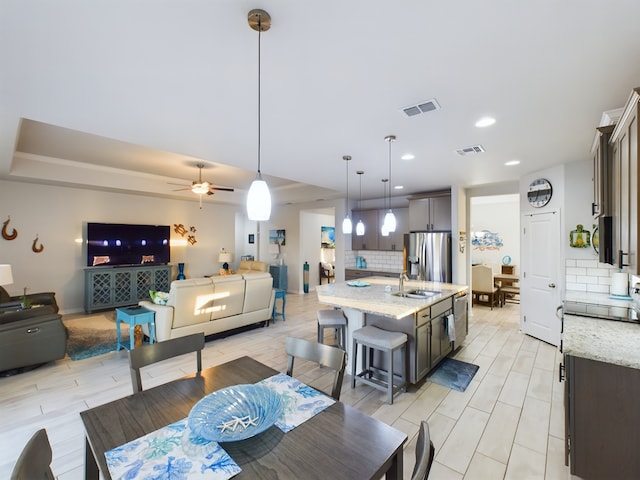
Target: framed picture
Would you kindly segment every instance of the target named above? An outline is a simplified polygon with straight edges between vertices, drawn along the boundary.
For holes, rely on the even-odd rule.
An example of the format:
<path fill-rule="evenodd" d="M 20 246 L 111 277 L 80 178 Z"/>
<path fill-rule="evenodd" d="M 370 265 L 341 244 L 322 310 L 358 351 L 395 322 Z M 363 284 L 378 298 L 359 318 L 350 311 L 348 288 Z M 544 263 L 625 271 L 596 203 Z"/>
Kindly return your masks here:
<path fill-rule="evenodd" d="M 255 235 L 253 234 L 248 234 L 248 243 L 250 244 L 254 244 L 255 242 Z"/>
<path fill-rule="evenodd" d="M 328 226 L 321 226 L 321 248 L 335 248 L 335 228 Z"/>
<path fill-rule="evenodd" d="M 281 246 L 285 246 L 286 244 L 286 231 L 283 229 L 279 229 L 277 230 L 270 230 L 269 233 L 269 243 L 272 244 L 277 244 Z"/>

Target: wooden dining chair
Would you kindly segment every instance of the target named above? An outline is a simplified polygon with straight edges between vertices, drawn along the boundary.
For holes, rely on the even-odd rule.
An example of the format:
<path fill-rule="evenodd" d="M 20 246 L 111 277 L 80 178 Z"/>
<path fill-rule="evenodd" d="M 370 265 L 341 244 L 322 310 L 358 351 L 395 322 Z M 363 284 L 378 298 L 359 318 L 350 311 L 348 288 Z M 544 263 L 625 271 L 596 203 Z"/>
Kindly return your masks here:
<path fill-rule="evenodd" d="M 287 375 L 293 376 L 293 368 L 295 358 L 301 358 L 335 370 L 335 375 L 331 393 L 332 398 L 339 400 L 343 381 L 346 364 L 346 354 L 344 350 L 332 346 L 293 337 L 287 337 L 285 349 L 288 357 Z"/>
<path fill-rule="evenodd" d="M 52 459 L 52 452 L 47 433 L 45 429 L 40 429 L 32 436 L 24 448 L 15 465 L 10 478 L 12 480 L 54 480 L 54 475 L 50 467 Z"/>
<path fill-rule="evenodd" d="M 473 303 L 482 303 L 480 297 L 487 296 L 489 305 L 491 309 L 499 304 L 499 289 L 495 284 L 492 268 L 490 266 L 480 265 L 474 265 L 472 268 L 472 287 Z"/>
<path fill-rule="evenodd" d="M 424 480 L 428 478 L 429 472 L 433 462 L 435 453 L 435 449 L 430 437 L 429 427 L 427 421 L 422 420 L 415 448 L 416 457 L 416 461 L 412 475 L 410 480 Z"/>
<path fill-rule="evenodd" d="M 199 375 L 202 370 L 202 358 L 201 354 L 205 341 L 204 333 L 198 333 L 190 335 L 176 338 L 136 348 L 129 351 L 129 359 L 131 378 L 134 394 L 143 390 L 140 372 L 140 369 L 148 365 L 185 354 L 195 352 L 197 355 L 197 372 Z"/>

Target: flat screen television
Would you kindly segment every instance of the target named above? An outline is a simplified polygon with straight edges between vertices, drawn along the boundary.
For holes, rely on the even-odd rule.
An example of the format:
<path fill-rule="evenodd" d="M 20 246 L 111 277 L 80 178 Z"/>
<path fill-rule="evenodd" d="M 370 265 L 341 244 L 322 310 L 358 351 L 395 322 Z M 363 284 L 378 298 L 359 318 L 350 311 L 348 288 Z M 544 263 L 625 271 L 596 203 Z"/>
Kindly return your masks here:
<path fill-rule="evenodd" d="M 145 225 L 102 223 L 89 223 L 87 225 L 87 266 L 155 265 L 166 264 L 170 262 L 170 227 L 159 225 Z"/>

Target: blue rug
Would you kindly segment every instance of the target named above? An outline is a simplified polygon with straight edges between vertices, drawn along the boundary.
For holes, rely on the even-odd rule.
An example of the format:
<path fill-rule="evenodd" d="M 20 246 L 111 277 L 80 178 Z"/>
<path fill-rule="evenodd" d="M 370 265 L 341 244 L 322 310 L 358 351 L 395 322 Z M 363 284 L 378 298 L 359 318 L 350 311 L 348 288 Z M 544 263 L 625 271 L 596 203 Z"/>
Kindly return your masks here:
<path fill-rule="evenodd" d="M 433 373 L 428 376 L 428 380 L 438 384 L 460 392 L 464 392 L 475 375 L 479 368 L 479 366 L 450 358 L 446 358 L 437 368 Z"/>
<path fill-rule="evenodd" d="M 113 313 L 109 312 L 104 314 L 98 314 L 87 317 L 72 319 L 62 319 L 67 331 L 67 355 L 73 360 L 80 360 L 115 351 L 117 340 L 115 322 L 112 317 Z M 129 330 L 127 324 L 122 324 L 121 332 L 123 342 L 128 345 L 129 341 Z"/>

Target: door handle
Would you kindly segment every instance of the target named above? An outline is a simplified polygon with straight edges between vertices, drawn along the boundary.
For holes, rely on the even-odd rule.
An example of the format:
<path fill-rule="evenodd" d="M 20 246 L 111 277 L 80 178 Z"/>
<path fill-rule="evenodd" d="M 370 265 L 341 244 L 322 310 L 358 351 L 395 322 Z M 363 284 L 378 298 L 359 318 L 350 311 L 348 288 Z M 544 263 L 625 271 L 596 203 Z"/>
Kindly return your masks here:
<path fill-rule="evenodd" d="M 555 313 L 556 313 L 556 317 L 561 320 L 563 319 L 562 317 L 557 314 L 563 309 L 563 306 L 561 305 L 559 306 L 558 306 Z"/>
<path fill-rule="evenodd" d="M 553 283 L 551 283 L 547 285 L 549 286 L 547 287 L 551 288 L 555 288 L 557 286 Z"/>
<path fill-rule="evenodd" d="M 559 365 L 559 374 L 558 381 L 561 382 L 565 380 L 565 367 L 561 362 Z"/>

